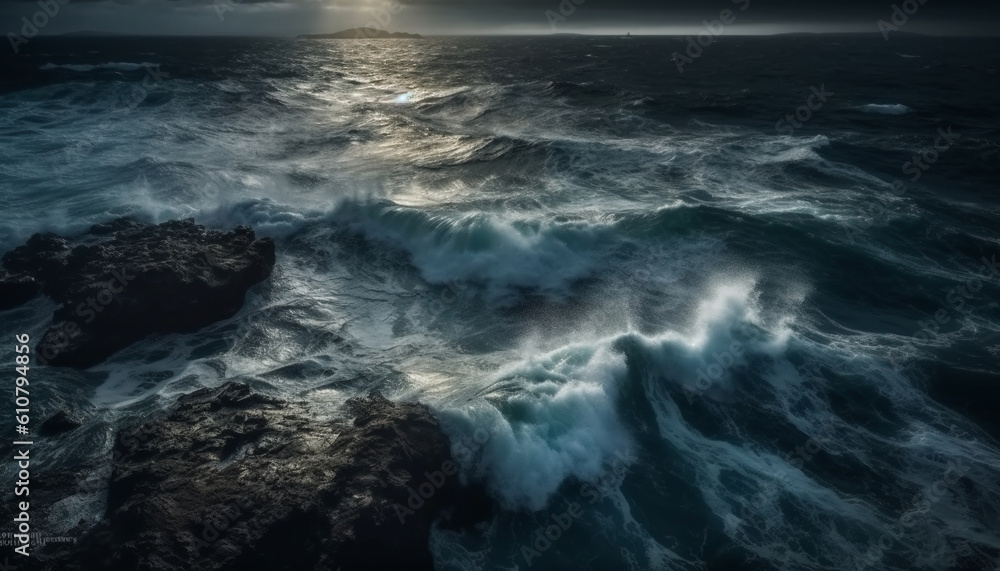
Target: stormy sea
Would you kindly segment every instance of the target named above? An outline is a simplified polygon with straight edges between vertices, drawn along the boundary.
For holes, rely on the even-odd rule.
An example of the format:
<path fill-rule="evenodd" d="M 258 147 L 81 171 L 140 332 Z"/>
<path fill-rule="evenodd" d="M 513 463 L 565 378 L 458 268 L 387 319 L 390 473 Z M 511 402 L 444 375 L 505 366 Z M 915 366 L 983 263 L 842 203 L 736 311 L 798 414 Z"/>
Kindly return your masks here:
<path fill-rule="evenodd" d="M 687 38 L 594 36 L 325 40 L 245 38 L 36 38 L 18 54 L 0 58 L 0 252 L 12 251 L 38 232 L 74 236 L 121 216 L 152 223 L 186 219 L 219 231 L 244 225 L 276 244 L 273 274 L 250 290 L 236 315 L 193 332 L 148 336 L 86 369 L 31 364 L 31 422 L 65 411 L 82 420 L 75 429 L 33 442 L 32 476 L 109 464 L 118 431 L 170 407 L 185 395 L 232 381 L 305 407 L 316 423 L 350 420 L 347 400 L 377 391 L 395 403 L 425 403 L 447 435 L 462 484 L 481 486 L 496 506 L 490 517 L 463 531 L 434 525 L 428 545 L 436 570 L 993 570 L 1000 566 L 1000 102 L 1000 44 L 994 39 L 867 35 L 730 36 L 697 51 Z M 104 518 L 109 494 L 102 486 L 66 490 L 60 500 L 32 513 L 33 528 L 52 537 L 71 536 Z M 57 303 L 41 296 L 0 314 L 5 356 L 22 332 L 41 340 Z M 13 360 L 4 388 L 4 432 L 13 435 Z M 17 463 L 0 463 L 5 502 L 13 505 Z"/>

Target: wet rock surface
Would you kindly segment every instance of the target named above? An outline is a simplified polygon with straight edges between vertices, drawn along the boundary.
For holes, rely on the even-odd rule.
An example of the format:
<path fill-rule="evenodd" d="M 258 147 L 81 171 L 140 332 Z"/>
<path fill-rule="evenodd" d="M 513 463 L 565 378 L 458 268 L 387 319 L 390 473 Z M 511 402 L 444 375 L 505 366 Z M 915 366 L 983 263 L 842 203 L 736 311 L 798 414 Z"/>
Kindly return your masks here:
<path fill-rule="evenodd" d="M 117 351 L 149 335 L 192 332 L 238 313 L 248 288 L 269 278 L 275 262 L 275 244 L 269 239 L 257 239 L 252 229 L 243 226 L 230 231 L 209 230 L 191 220 L 171 221 L 156 225 L 125 218 L 93 226 L 86 235 L 69 239 L 49 233 L 33 235 L 26 243 L 2 256 L 3 271 L 0 275 L 0 310 L 26 302 L 40 291 L 60 304 L 53 321 L 35 349 L 40 363 L 84 368 L 97 364 Z"/>
<path fill-rule="evenodd" d="M 429 408 L 417 403 L 393 403 L 376 394 L 347 401 L 352 423 L 319 422 L 298 405 L 253 393 L 246 384 L 230 383 L 215 389 L 204 389 L 180 398 L 172 410 L 161 417 L 122 431 L 117 441 L 105 519 L 84 533 L 76 545 L 47 545 L 31 568 L 70 570 L 175 570 L 188 569 L 239 570 L 434 569 L 427 541 L 436 519 L 456 529 L 489 518 L 493 507 L 482 491 L 462 488 L 454 469 L 447 439 Z"/>

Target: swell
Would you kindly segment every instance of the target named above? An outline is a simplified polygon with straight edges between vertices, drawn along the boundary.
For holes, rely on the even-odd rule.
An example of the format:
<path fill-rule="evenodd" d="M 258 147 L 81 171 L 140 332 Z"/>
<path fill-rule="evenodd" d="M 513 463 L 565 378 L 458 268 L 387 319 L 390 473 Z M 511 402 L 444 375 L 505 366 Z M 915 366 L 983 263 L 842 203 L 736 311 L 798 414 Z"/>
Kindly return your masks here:
<path fill-rule="evenodd" d="M 695 568 L 736 547 L 746 553 L 742 560 L 795 569 L 913 568 L 912 551 L 934 554 L 917 567 L 931 570 L 947 564 L 972 569 L 1000 553 L 1000 540 L 985 533 L 1000 490 L 991 475 L 1000 465 L 1000 453 L 975 425 L 931 400 L 875 352 L 811 341 L 789 319 L 770 319 L 756 304 L 753 283 L 723 287 L 703 302 L 691 327 L 648 336 L 627 332 L 533 354 L 484 380 L 483 398 L 438 412 L 455 442 L 481 428 L 492 436 L 463 461 L 464 476 L 484 484 L 510 511 L 532 513 L 580 499 L 575 490 L 600 490 L 604 509 L 617 514 L 602 529 L 625 545 L 657 547 L 638 551 L 637 568 L 654 568 L 676 558 Z M 697 521 L 711 541 L 697 543 L 684 526 Z M 898 529 L 901 518 L 907 526 L 887 544 L 878 542 L 888 529 Z M 667 548 L 651 538 L 692 538 Z M 609 465 L 625 464 L 609 478 Z M 641 504 L 662 509 L 628 509 Z M 599 551 L 593 557 L 616 559 Z"/>
<path fill-rule="evenodd" d="M 608 248 L 606 243 L 613 239 L 612 229 L 583 222 L 545 220 L 534 218 L 503 217 L 492 214 L 451 212 L 431 213 L 386 202 L 359 202 L 347 201 L 338 208 L 336 218 L 377 242 L 404 250 L 426 281 L 433 284 L 444 284 L 458 281 L 482 286 L 488 299 L 503 304 L 515 300 L 518 290 L 556 297 L 566 296 L 574 282 L 588 276 L 595 268 L 600 252 Z"/>

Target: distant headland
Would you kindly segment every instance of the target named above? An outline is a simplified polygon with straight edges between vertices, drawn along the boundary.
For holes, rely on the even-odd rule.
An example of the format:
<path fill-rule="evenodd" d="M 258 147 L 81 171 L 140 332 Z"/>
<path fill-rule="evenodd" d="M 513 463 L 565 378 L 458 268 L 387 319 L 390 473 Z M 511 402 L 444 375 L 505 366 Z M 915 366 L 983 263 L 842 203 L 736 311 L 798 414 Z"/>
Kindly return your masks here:
<path fill-rule="evenodd" d="M 297 36 L 300 39 L 422 39 L 423 37 L 418 34 L 413 34 L 401 32 L 391 32 L 383 29 L 371 27 L 363 27 L 361 28 L 353 28 L 333 33 L 321 34 L 308 34 Z"/>

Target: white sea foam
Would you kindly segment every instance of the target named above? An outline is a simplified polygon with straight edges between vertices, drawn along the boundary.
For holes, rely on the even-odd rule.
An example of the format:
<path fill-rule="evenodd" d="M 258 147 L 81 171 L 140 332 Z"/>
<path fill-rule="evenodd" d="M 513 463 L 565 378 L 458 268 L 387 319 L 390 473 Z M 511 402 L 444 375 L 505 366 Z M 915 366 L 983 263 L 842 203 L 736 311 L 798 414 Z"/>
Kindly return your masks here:
<path fill-rule="evenodd" d="M 486 398 L 466 407 L 448 407 L 440 412 L 447 431 L 457 443 L 483 428 L 489 436 L 478 453 L 465 458 L 465 475 L 486 481 L 492 492 L 510 507 L 537 510 L 544 508 L 549 498 L 569 476 L 584 481 L 595 479 L 612 456 L 630 457 L 632 446 L 617 414 L 617 397 L 628 369 L 618 347 L 623 340 L 637 339 L 648 348 L 657 368 L 678 373 L 677 382 L 695 383 L 697 369 L 706 368 L 716 354 L 730 351 L 736 335 L 734 328 L 752 318 L 747 284 L 722 288 L 700 310 L 690 333 L 667 332 L 651 339 L 632 332 L 570 345 L 550 352 L 527 354 L 522 361 L 506 366 L 481 384 L 487 387 Z M 780 341 L 773 338 L 756 342 L 748 351 L 776 351 Z"/>
<path fill-rule="evenodd" d="M 468 405 L 446 407 L 438 413 L 453 442 L 467 441 L 478 429 L 488 436 L 474 455 L 463 456 L 463 475 L 485 481 L 490 492 L 510 508 L 542 510 L 564 481 L 592 479 L 617 451 L 634 460 L 636 443 L 621 429 L 626 424 L 623 394 L 637 389 L 652 407 L 660 437 L 677 453 L 675 470 L 692 469 L 698 489 L 733 541 L 766 561 L 813 569 L 823 561 L 844 562 L 831 568 L 846 569 L 871 556 L 864 542 L 844 539 L 845 534 L 867 536 L 875 543 L 899 515 L 854 497 L 810 475 L 818 454 L 849 457 L 872 470 L 890 471 L 899 480 L 930 490 L 956 460 L 982 489 L 993 489 L 988 476 L 996 462 L 995 452 L 961 432 L 932 427 L 916 417 L 944 415 L 905 379 L 862 350 L 797 338 L 793 320 L 760 307 L 754 279 L 723 282 L 698 307 L 689 326 L 650 336 L 628 333 L 574 343 L 553 351 L 532 353 L 483 382 L 488 392 Z M 839 417 L 829 406 L 825 391 L 847 389 L 826 385 L 812 373 L 814 366 L 835 368 L 848 375 L 871 375 L 880 393 L 888 396 L 902 414 L 913 415 L 912 435 L 889 439 L 869 428 Z M 940 531 L 989 544 L 998 542 L 970 532 L 974 518 L 963 506 L 968 499 L 944 496 L 934 517 L 923 517 L 895 542 L 916 549 Z M 790 423 L 803 434 L 785 451 L 769 442 L 779 434 L 758 434 L 749 416 L 764 414 Z M 695 401 L 706 407 L 725 436 L 706 436 L 688 416 Z M 797 548 L 790 539 L 818 538 L 824 538 L 821 550 Z M 614 504 L 626 520 L 630 518 L 628 501 Z M 805 299 L 793 289 L 788 310 Z M 809 354 L 806 364 L 790 357 L 792 352 Z M 902 465 L 885 461 L 886 456 L 903 459 Z M 943 554 L 952 549 L 938 542 Z"/>
<path fill-rule="evenodd" d="M 996 543 L 977 515 L 995 509 L 996 452 L 973 426 L 931 402 L 886 357 L 921 358 L 996 327 L 987 311 L 960 317 L 963 327 L 922 342 L 851 328 L 837 304 L 788 302 L 788 311 L 772 311 L 760 302 L 800 274 L 828 280 L 829 251 L 817 251 L 815 268 L 796 251 L 759 252 L 778 268 L 762 294 L 751 280 L 725 278 L 720 288 L 705 287 L 715 273 L 732 272 L 725 253 L 762 233 L 792 227 L 837 243 L 825 220 L 857 221 L 873 200 L 891 204 L 890 211 L 930 214 L 849 159 L 847 148 L 896 148 L 892 137 L 844 133 L 783 135 L 680 119 L 672 126 L 634 95 L 625 95 L 610 122 L 578 95 L 538 98 L 539 87 L 521 83 L 443 82 L 419 72 L 386 78 L 326 53 L 303 80 L 263 82 L 237 75 L 217 82 L 173 81 L 159 103 L 122 113 L 116 102 L 133 87 L 126 82 L 74 82 L 9 93 L 0 126 L 18 135 L 1 170 L 15 195 L 11 217 L 0 225 L 0 244 L 13 248 L 34 231 L 79 232 L 92 223 L 127 213 L 155 221 L 188 216 L 220 229 L 244 223 L 279 241 L 279 261 L 262 308 L 255 293 L 234 319 L 203 331 L 140 342 L 86 375 L 107 375 L 90 403 L 127 413 L 200 387 L 241 378 L 292 396 L 335 381 L 336 401 L 375 386 L 402 390 L 436 406 L 451 437 L 459 441 L 483 427 L 490 437 L 463 466 L 464 475 L 483 479 L 502 504 L 524 511 L 547 506 L 566 482 L 591 479 L 621 451 L 639 473 L 646 443 L 659 437 L 664 447 L 654 459 L 697 486 L 678 498 L 673 490 L 613 490 L 610 499 L 587 514 L 588 519 L 675 540 L 639 509 L 648 500 L 705 504 L 732 540 L 757 557 L 791 568 L 852 568 L 872 531 L 894 523 L 883 505 L 941 478 L 948 460 L 920 459 L 949 453 L 974 466 L 966 481 L 983 496 L 956 487 L 904 537 L 902 549 L 919 553 L 922 541 L 948 555 L 950 537 Z M 856 490 L 812 473 L 828 463 L 799 466 L 786 457 L 780 435 L 820 440 L 831 463 L 845 458 L 855 480 L 880 471 L 895 480 L 880 491 Z M 948 266 L 928 251 L 925 263 L 874 236 L 868 254 L 916 277 Z M 54 309 L 42 298 L 4 318 L 32 319 L 31 335 L 44 331 Z M 152 64 L 109 62 L 101 65 L 47 64 L 45 70 L 138 72 Z M 471 285 L 473 309 L 432 302 L 454 282 Z M 666 553 L 650 542 L 646 562 L 626 546 L 621 556 L 643 570 Z M 898 433 L 882 432 L 870 406 L 904 419 Z M 633 435 L 633 402 L 645 405 L 642 439 Z M 915 112 L 904 105 L 861 106 L 868 113 Z M 779 435 L 754 424 L 757 415 L 781 427 Z M 766 500 L 747 514 L 742 506 L 760 493 Z M 62 387 L 90 386 L 89 380 L 68 376 Z M 928 559 L 913 567 L 944 568 Z M 520 350 L 530 334 L 542 341 Z M 679 539 L 685 557 L 697 551 Z"/>
<path fill-rule="evenodd" d="M 483 428 L 489 435 L 478 452 L 466 460 L 466 475 L 486 480 L 491 491 L 511 509 L 541 510 L 545 507 L 549 498 L 569 476 L 588 481 L 599 476 L 605 463 L 617 453 L 628 456 L 630 441 L 615 412 L 616 383 L 625 370 L 621 357 L 602 345 L 576 345 L 542 355 L 531 356 L 497 374 L 492 381 L 515 390 L 504 395 L 499 388 L 495 394 L 504 400 L 497 404 L 485 401 L 465 409 L 448 409 L 441 412 L 444 424 L 457 442 Z M 461 449 L 455 449 L 456 457 L 464 457 Z"/>
<path fill-rule="evenodd" d="M 913 112 L 913 109 L 903 104 L 867 104 L 859 107 L 863 112 L 890 115 L 901 115 Z"/>
<path fill-rule="evenodd" d="M 418 210 L 385 203 L 361 203 L 346 202 L 338 208 L 337 217 L 354 226 L 370 238 L 409 253 L 413 265 L 419 269 L 424 279 L 431 284 L 465 282 L 481 286 L 489 299 L 502 304 L 513 301 L 518 289 L 553 297 L 565 296 L 574 282 L 588 276 L 594 269 L 612 228 L 583 221 L 574 222 L 500 216 L 492 214 L 431 214 Z"/>

